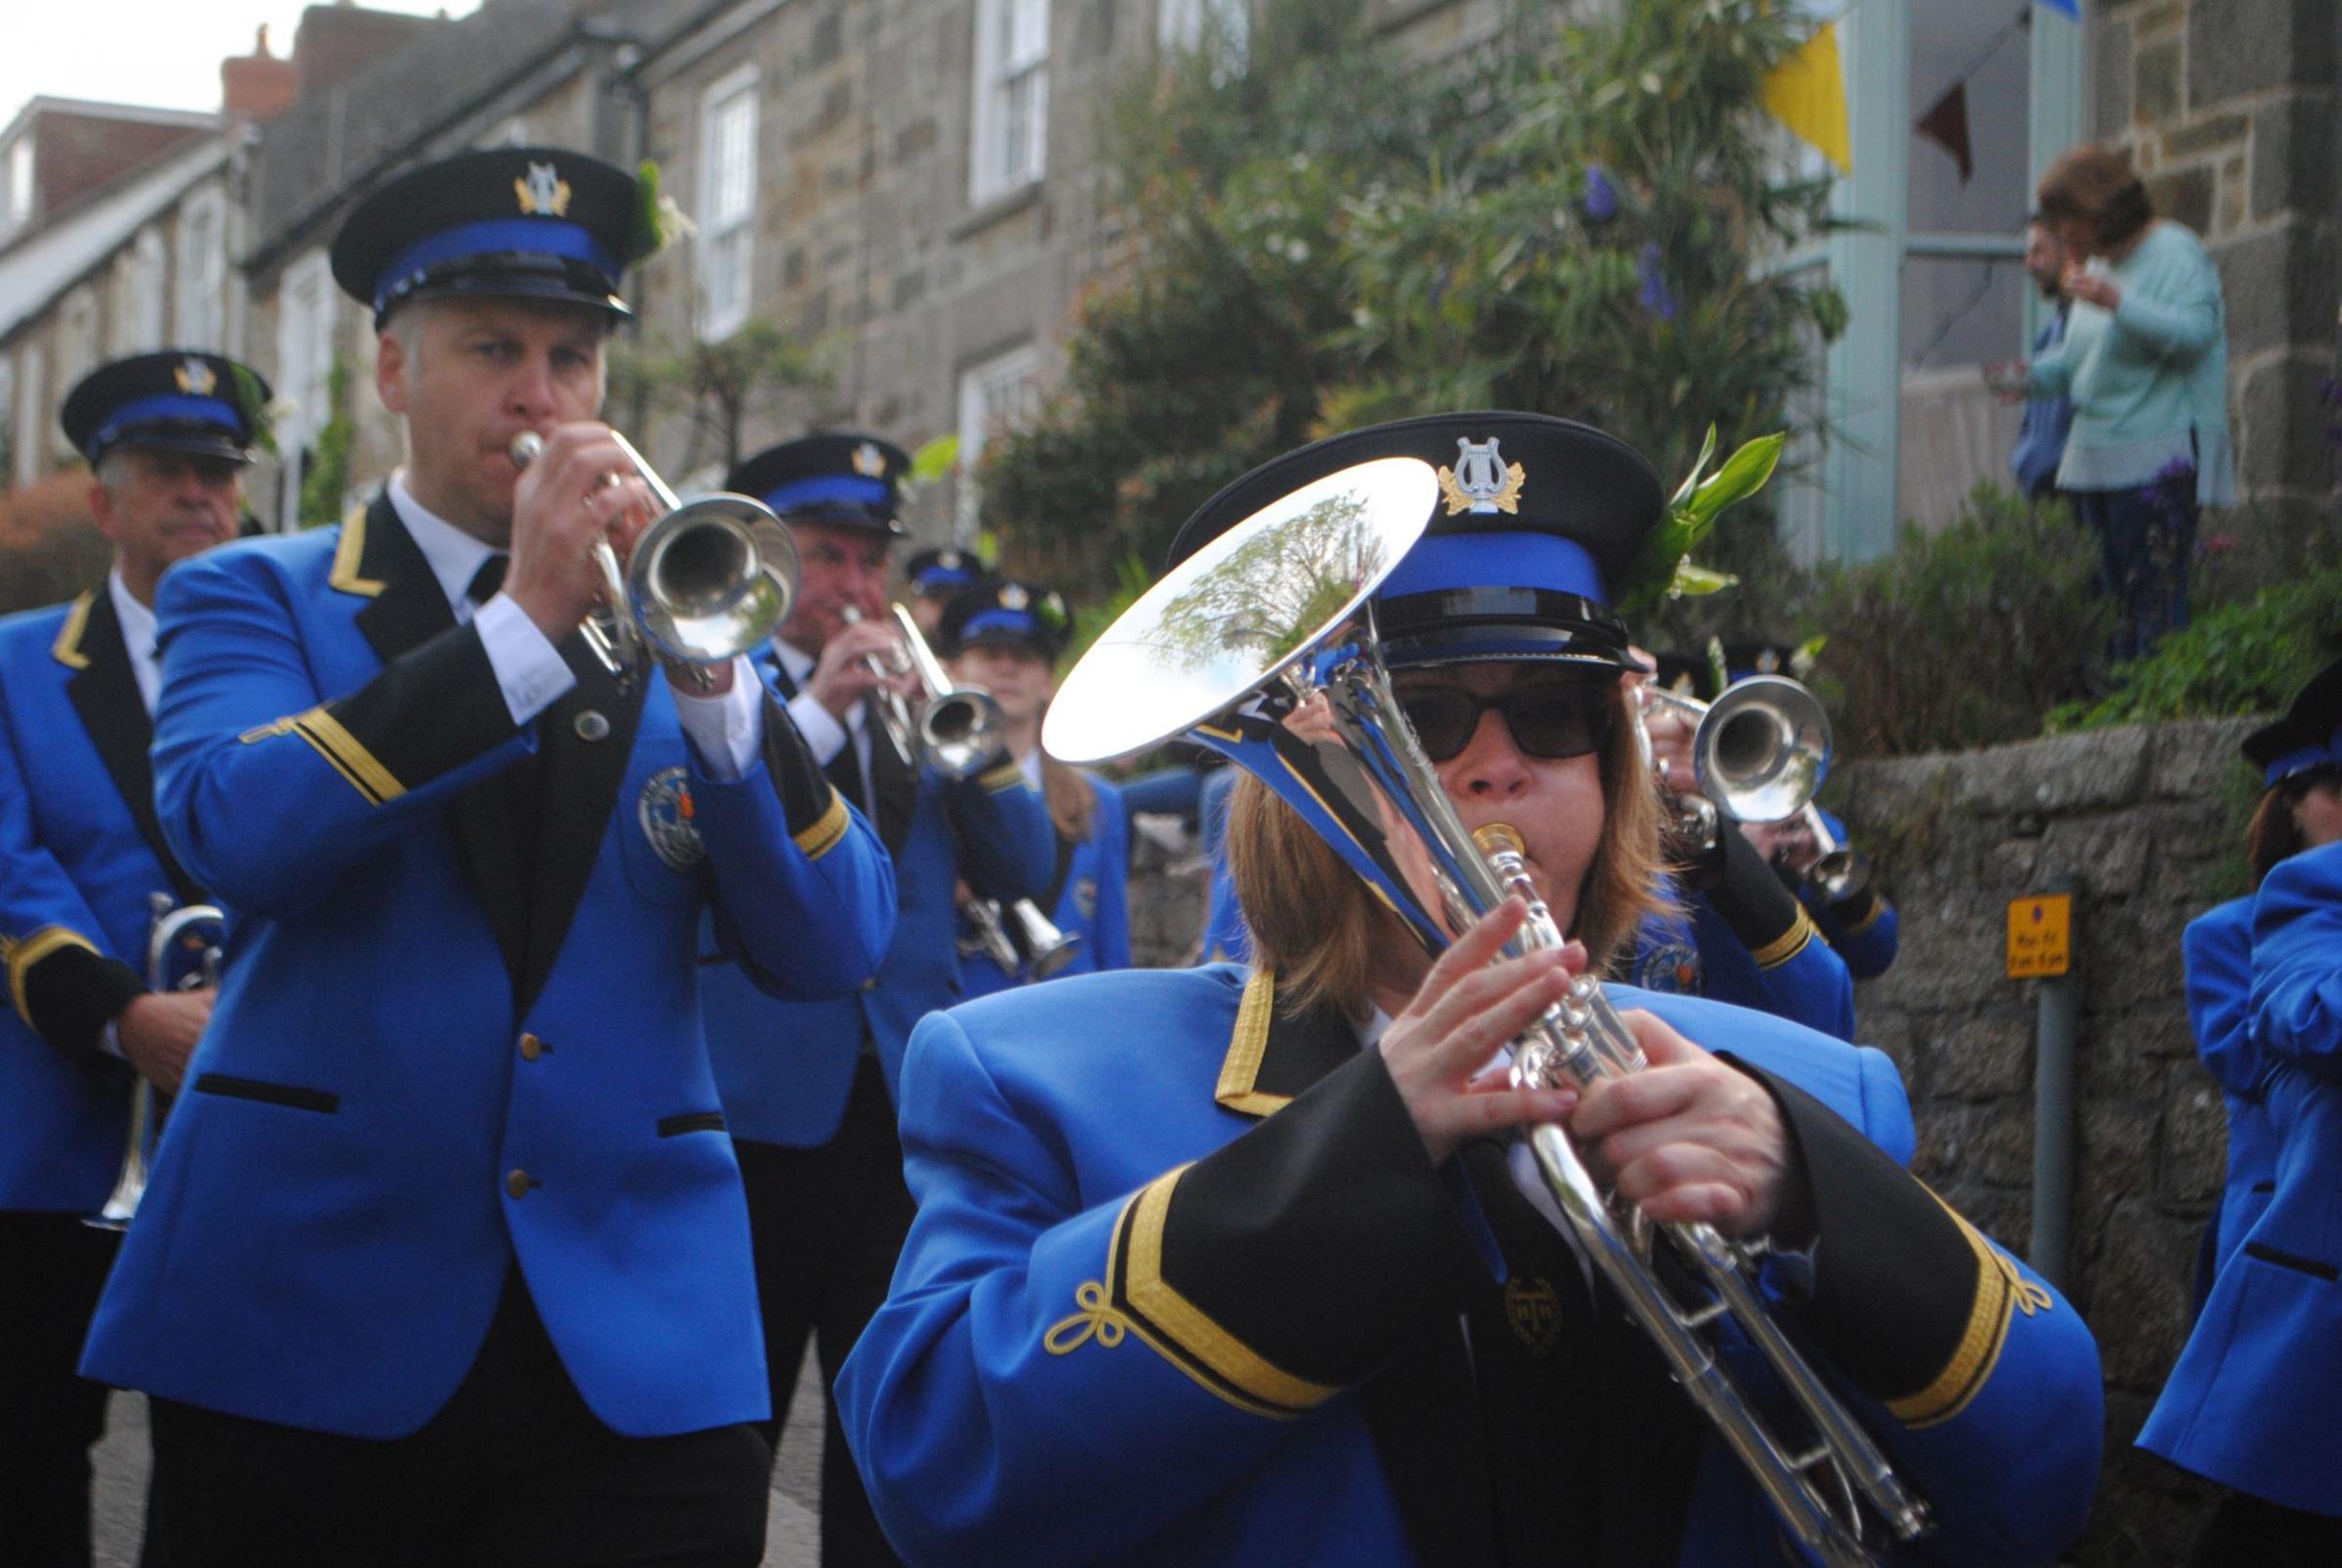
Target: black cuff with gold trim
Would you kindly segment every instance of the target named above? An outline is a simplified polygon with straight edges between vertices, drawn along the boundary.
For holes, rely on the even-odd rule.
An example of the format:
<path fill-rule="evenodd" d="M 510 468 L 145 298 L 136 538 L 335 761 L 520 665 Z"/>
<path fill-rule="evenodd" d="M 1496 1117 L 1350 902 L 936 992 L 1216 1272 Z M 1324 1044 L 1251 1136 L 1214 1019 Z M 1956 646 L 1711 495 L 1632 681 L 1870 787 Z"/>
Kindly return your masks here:
<path fill-rule="evenodd" d="M 443 631 L 395 660 L 356 693 L 302 716 L 290 726 L 318 748 L 377 803 L 425 784 L 467 763 L 518 733 L 505 696 L 476 627 L 467 625 Z"/>
<path fill-rule="evenodd" d="M 27 1020 L 39 1036 L 82 1067 L 95 1066 L 104 1059 L 97 1044 L 103 1027 L 136 998 L 146 994 L 146 986 L 132 966 L 101 954 L 77 941 L 55 948 L 23 970 L 18 980 Z"/>
<path fill-rule="evenodd" d="M 1837 931 L 1848 937 L 1858 936 L 1877 923 L 1885 906 L 1885 902 L 1876 885 L 1866 885 L 1849 897 L 1826 906 L 1829 918 Z"/>
<path fill-rule="evenodd" d="M 1772 969 L 1800 951 L 1814 936 L 1812 921 L 1796 896 L 1781 883 L 1768 863 L 1732 824 L 1726 824 L 1718 833 L 1721 872 L 1702 891 L 1762 969 Z"/>
<path fill-rule="evenodd" d="M 1305 1384 L 1334 1388 L 1359 1383 L 1424 1327 L 1453 1314 L 1488 1274 L 1378 1052 L 1362 1051 L 1245 1134 L 1182 1173 L 1161 1216 L 1159 1266 L 1162 1283 L 1192 1307 L 1195 1321 L 1184 1329 L 1157 1322 L 1156 1332 L 1192 1356 L 1202 1342 L 1229 1342 Z"/>
<path fill-rule="evenodd" d="M 1981 1292 L 2003 1285 L 1998 1270 L 1985 1268 L 1981 1239 L 1926 1187 L 1849 1123 L 1794 1084 L 1734 1059 L 1733 1065 L 1763 1083 L 1778 1104 L 1803 1164 L 1816 1237 L 1814 1289 L 1805 1319 L 1828 1358 L 1866 1393 L 1902 1408 L 1939 1386 L 1964 1359 Z"/>
<path fill-rule="evenodd" d="M 844 836 L 850 822 L 845 804 L 823 771 L 786 708 L 768 690 L 764 697 L 764 762 L 784 811 L 786 825 L 800 848 L 809 858 L 818 858 Z"/>

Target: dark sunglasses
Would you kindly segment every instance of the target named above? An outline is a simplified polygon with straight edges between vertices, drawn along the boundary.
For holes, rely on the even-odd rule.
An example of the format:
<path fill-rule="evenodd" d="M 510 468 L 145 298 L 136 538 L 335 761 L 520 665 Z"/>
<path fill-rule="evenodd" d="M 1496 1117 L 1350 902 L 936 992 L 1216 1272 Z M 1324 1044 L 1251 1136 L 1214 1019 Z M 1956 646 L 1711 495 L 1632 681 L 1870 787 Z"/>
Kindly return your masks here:
<path fill-rule="evenodd" d="M 1566 759 L 1598 751 L 1609 737 L 1614 712 L 1610 686 L 1592 682 L 1548 682 L 1485 697 L 1458 688 L 1426 686 L 1399 691 L 1396 700 L 1430 761 L 1447 762 L 1464 750 L 1478 728 L 1481 713 L 1493 709 L 1502 715 L 1517 748 L 1531 756 L 1546 759 Z"/>

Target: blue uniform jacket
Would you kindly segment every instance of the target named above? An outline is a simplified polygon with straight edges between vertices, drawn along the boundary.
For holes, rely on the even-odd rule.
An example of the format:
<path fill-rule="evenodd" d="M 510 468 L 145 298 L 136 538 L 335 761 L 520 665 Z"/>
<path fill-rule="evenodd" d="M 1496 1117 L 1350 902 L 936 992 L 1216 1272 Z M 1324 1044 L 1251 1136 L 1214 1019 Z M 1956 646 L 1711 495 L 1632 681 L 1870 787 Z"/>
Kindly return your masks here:
<path fill-rule="evenodd" d="M 904 1047 L 920 1017 L 961 999 L 961 968 L 956 949 L 956 884 L 963 877 L 977 894 L 1009 902 L 1044 892 L 1055 862 L 1055 835 L 1044 800 L 1011 759 L 973 779 L 951 783 L 930 768 L 913 775 L 903 769 L 883 736 L 872 736 L 871 767 L 880 801 L 878 825 L 893 862 L 898 913 L 883 962 L 856 994 L 820 1002 L 784 1002 L 760 991 L 730 964 L 710 963 L 703 971 L 702 1002 L 709 1050 L 730 1131 L 739 1138 L 789 1147 L 818 1147 L 839 1127 L 865 1039 L 873 1043 L 891 1094 L 899 1079 Z M 794 692 L 769 648 L 757 660 L 767 679 L 785 696 Z M 850 744 L 831 762 L 831 778 L 844 778 L 856 764 Z"/>
<path fill-rule="evenodd" d="M 123 1159 L 133 1076 L 127 1066 L 96 1050 L 99 1032 L 120 1008 L 144 990 L 144 952 L 154 892 L 187 904 L 202 896 L 168 854 L 155 820 L 147 754 L 151 729 L 109 593 L 101 588 L 69 604 L 0 620 L 0 952 L 5 954 L 10 1005 L 0 1012 L 0 1209 L 94 1213 L 107 1198 Z"/>
<path fill-rule="evenodd" d="M 1230 766 L 1206 775 L 1201 791 L 1201 829 L 1211 874 L 1200 952 L 1202 962 L 1248 961 L 1251 947 L 1248 929 L 1236 896 L 1226 848 L 1230 804 L 1240 771 Z"/>
<path fill-rule="evenodd" d="M 1777 1563 L 1776 1527 L 1634 1333 L 1590 1299 L 1577 1264 L 1533 1218 L 1549 1257 L 1532 1271 L 1499 1145 L 1481 1142 L 1435 1171 L 1380 1061 L 1343 1021 L 1278 1010 L 1271 982 L 1225 966 L 1096 976 L 989 998 L 926 1020 L 912 1041 L 901 1100 L 908 1180 L 919 1207 L 889 1295 L 845 1366 L 835 1391 L 845 1431 L 890 1541 L 914 1564 L 1124 1562 L 1354 1565 L 1552 1559 L 1553 1543 L 1502 1550 L 1491 1513 L 1573 1499 L 1561 1526 L 1599 1534 L 1603 1562 Z M 1811 1296 L 1799 1315 L 1943 1522 L 1933 1556 L 1994 1566 L 2044 1559 L 2083 1519 L 2097 1467 L 2101 1389 L 2093 1342 L 2070 1307 L 1900 1171 L 1914 1133 L 1900 1083 L 1886 1059 L 1736 1008 L 1616 991 L 1767 1074 L 1807 1158 L 1819 1235 Z M 1550 1451 L 1487 1452 L 1480 1402 L 1532 1426 L 1600 1404 L 1599 1430 L 1556 1421 Z"/>
<path fill-rule="evenodd" d="M 2218 1218 L 2215 1269 L 2225 1266 L 2267 1206 L 2275 1186 L 2276 1143 L 2265 1106 L 2265 1086 L 2271 1060 L 2254 1048 L 2245 1025 L 2251 979 L 2251 898 L 2240 898 L 2219 905 L 2188 924 L 2182 942 L 2188 1009 L 2201 1059 L 2222 1087 L 2227 1118 L 2227 1179 Z"/>
<path fill-rule="evenodd" d="M 852 987 L 876 967 L 893 906 L 885 856 L 819 773 L 786 715 L 768 708 L 764 754 L 740 782 L 712 783 L 689 750 L 662 677 L 624 695 L 570 636 L 561 645 L 581 683 L 527 726 L 514 727 L 475 627 L 455 625 L 440 586 L 384 499 L 338 529 L 231 545 L 172 570 L 158 595 L 165 673 L 154 748 L 159 812 L 174 850 L 232 911 L 223 992 L 164 1135 L 151 1184 L 102 1299 L 84 1358 L 85 1376 L 228 1413 L 355 1437 L 407 1435 L 439 1411 L 474 1360 L 514 1263 L 570 1377 L 594 1414 L 625 1435 L 666 1434 L 763 1418 L 768 1400 L 744 1198 L 698 1023 L 696 935 L 706 905 L 766 985 L 807 995 Z"/>
<path fill-rule="evenodd" d="M 1890 969 L 1899 949 L 1899 922 L 1895 908 L 1874 883 L 1834 905 L 1801 880 L 1795 889 L 1820 932 L 1845 964 L 1854 981 L 1876 979 Z M 1844 822 L 1824 811 L 1820 817 L 1834 838 L 1842 845 L 1848 841 Z"/>
<path fill-rule="evenodd" d="M 2253 900 L 2250 994 L 2246 1027 L 2251 1045 L 2268 1059 L 2263 1104 L 2276 1144 L 2275 1191 L 2224 1268 L 2138 1442 L 2187 1469 L 2287 1508 L 2342 1515 L 2342 1449 L 2335 1440 L 2334 1412 L 2342 1403 L 2342 843 L 2295 855 L 2271 870 Z"/>
<path fill-rule="evenodd" d="M 1058 838 L 1056 852 L 1059 869 L 1042 899 L 1052 921 L 1065 934 L 1078 939 L 1057 978 L 1131 966 L 1128 897 L 1129 826 L 1120 790 L 1112 784 L 1084 771 L 1096 801 L 1089 838 L 1076 843 Z M 961 969 L 964 994 L 970 999 L 1011 987 L 1017 982 L 985 952 L 963 955 Z"/>
<path fill-rule="evenodd" d="M 1677 909 L 1646 917 L 1626 976 L 1646 989 L 1703 996 L 1771 1014 L 1842 1040 L 1852 1040 L 1854 1026 L 1852 975 L 1795 895 L 1782 885 L 1763 857 L 1727 822 L 1718 834 L 1723 868 L 1700 893 L 1678 884 L 1672 895 Z"/>

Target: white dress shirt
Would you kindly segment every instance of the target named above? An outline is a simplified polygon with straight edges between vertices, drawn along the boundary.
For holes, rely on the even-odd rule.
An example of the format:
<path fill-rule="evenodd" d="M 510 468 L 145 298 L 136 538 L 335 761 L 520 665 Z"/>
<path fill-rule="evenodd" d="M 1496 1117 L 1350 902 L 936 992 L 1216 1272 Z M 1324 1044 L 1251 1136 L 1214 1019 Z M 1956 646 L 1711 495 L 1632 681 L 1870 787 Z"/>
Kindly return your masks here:
<path fill-rule="evenodd" d="M 107 584 L 109 595 L 117 616 L 141 700 L 150 719 L 154 711 L 159 688 L 159 668 L 156 658 L 157 618 L 151 608 L 138 601 L 127 586 L 118 565 L 109 570 Z"/>
<path fill-rule="evenodd" d="M 788 713 L 819 764 L 825 767 L 851 742 L 863 786 L 862 807 L 875 799 L 870 771 L 870 745 L 867 702 L 854 704 L 843 724 L 806 689 L 818 660 L 776 636 L 774 647 L 784 669 L 798 693 L 787 704 Z"/>

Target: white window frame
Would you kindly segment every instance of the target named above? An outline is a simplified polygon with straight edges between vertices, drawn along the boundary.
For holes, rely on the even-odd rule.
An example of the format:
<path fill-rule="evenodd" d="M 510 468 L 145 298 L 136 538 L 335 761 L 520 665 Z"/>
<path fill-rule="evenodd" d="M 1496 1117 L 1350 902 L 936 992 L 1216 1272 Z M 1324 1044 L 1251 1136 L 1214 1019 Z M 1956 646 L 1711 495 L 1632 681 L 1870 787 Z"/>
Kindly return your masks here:
<path fill-rule="evenodd" d="M 19 137 L 7 149 L 4 186 L 6 196 L 5 209 L 0 211 L 0 236 L 12 233 L 30 219 L 36 195 L 35 165 L 35 143 L 28 133 Z"/>
<path fill-rule="evenodd" d="M 1048 67 L 1051 10 L 1049 0 L 977 0 L 969 201 L 979 206 L 1040 181 L 1045 173 L 1048 118 Z"/>
<path fill-rule="evenodd" d="M 954 539 L 963 545 L 973 543 L 980 529 L 980 494 L 975 471 L 987 443 L 1002 432 L 1021 426 L 1037 411 L 1042 391 L 1043 353 L 1038 343 L 1026 343 L 966 367 L 959 374 L 956 404 L 958 444 L 954 518 Z"/>
<path fill-rule="evenodd" d="M 754 245 L 757 211 L 757 158 L 760 122 L 757 67 L 746 64 L 709 85 L 701 95 L 699 118 L 697 277 L 697 330 L 703 341 L 724 340 L 747 321 L 752 309 Z"/>
<path fill-rule="evenodd" d="M 277 287 L 277 372 L 274 392 L 289 404 L 277 433 L 281 462 L 278 527 L 285 530 L 297 526 L 306 451 L 334 415 L 327 402 L 337 340 L 336 291 L 326 251 L 317 248 L 303 255 L 285 268 Z"/>
<path fill-rule="evenodd" d="M 177 237 L 174 336 L 178 345 L 218 351 L 225 348 L 227 248 L 227 206 L 225 193 L 218 184 L 208 184 L 191 193 L 180 208 Z"/>
<path fill-rule="evenodd" d="M 19 364 L 16 442 L 14 454 L 15 482 L 19 487 L 35 482 L 45 470 L 44 409 L 49 400 L 45 394 L 45 353 L 40 343 L 34 342 L 23 348 Z"/>

